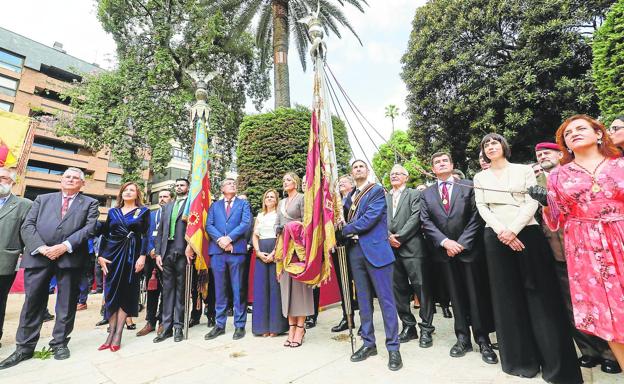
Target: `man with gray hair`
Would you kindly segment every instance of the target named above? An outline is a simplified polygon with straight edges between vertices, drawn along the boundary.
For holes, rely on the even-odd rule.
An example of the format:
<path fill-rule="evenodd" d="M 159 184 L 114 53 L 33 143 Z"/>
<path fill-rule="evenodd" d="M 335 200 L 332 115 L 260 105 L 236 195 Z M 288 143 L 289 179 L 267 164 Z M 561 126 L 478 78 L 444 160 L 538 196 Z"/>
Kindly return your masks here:
<path fill-rule="evenodd" d="M 32 203 L 31 201 L 14 195 L 10 191 L 16 181 L 16 175 L 14 171 L 4 168 L 0 168 L 0 339 L 2 338 L 4 321 L 8 295 L 15 278 L 18 259 L 24 248 L 24 243 L 19 230 L 24 221 Z"/>
<path fill-rule="evenodd" d="M 50 343 L 55 359 L 62 360 L 71 357 L 67 346 L 74 323 L 79 290 L 79 282 L 89 257 L 87 239 L 93 236 L 98 216 L 98 201 L 79 193 L 85 183 L 83 170 L 75 168 L 68 168 L 61 177 L 61 191 L 37 196 L 21 228 L 21 235 L 26 245 L 22 262 L 24 269 L 25 299 L 16 336 L 16 351 L 0 363 L 0 369 L 8 368 L 32 357 L 38 341 L 48 300 L 48 288 L 53 275 L 57 280 L 56 320 L 53 331 L 53 338 Z"/>

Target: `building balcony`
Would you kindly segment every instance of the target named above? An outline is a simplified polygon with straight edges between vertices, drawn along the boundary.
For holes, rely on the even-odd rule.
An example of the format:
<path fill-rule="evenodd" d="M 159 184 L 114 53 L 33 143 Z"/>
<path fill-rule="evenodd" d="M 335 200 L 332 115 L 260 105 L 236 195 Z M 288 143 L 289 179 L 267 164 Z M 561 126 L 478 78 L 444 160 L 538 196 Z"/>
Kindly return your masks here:
<path fill-rule="evenodd" d="M 30 155 L 30 159 L 45 162 L 51 162 L 69 167 L 75 167 L 87 170 L 88 171 L 92 171 L 95 169 L 90 165 L 94 156 L 88 156 L 39 147 L 33 145 Z"/>

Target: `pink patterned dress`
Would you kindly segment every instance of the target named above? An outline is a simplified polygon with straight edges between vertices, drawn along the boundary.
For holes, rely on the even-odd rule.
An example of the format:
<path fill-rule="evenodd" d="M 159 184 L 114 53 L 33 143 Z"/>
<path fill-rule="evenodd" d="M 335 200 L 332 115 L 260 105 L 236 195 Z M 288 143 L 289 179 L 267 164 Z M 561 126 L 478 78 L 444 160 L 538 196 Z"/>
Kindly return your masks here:
<path fill-rule="evenodd" d="M 558 168 L 548 176 L 548 186 L 549 214 L 544 214 L 544 219 L 552 230 L 558 229 L 560 225 L 564 226 L 565 251 L 576 327 L 581 331 L 595 335 L 605 340 L 624 343 L 624 158 L 607 159 L 595 180 L 600 189 L 594 188 L 591 176 L 572 162 Z"/>

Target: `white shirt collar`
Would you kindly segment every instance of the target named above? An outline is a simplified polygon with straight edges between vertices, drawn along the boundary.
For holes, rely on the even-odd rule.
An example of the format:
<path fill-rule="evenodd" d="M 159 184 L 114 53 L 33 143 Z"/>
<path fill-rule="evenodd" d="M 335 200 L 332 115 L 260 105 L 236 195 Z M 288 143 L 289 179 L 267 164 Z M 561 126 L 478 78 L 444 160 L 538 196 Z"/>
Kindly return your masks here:
<path fill-rule="evenodd" d="M 79 192 L 72 195 L 69 195 L 64 192 L 62 192 L 63 199 L 64 198 L 70 198 L 68 199 L 73 200 L 79 193 Z"/>
<path fill-rule="evenodd" d="M 394 195 L 396 192 L 399 196 L 406 188 L 406 185 L 402 185 L 398 190 L 392 189 L 390 192 L 391 195 Z"/>
<path fill-rule="evenodd" d="M 445 180 L 442 180 L 438 179 L 437 182 L 439 188 L 443 182 L 446 182 L 450 184 L 447 186 L 452 186 L 454 183 L 455 182 L 454 177 L 455 176 L 451 175 Z"/>

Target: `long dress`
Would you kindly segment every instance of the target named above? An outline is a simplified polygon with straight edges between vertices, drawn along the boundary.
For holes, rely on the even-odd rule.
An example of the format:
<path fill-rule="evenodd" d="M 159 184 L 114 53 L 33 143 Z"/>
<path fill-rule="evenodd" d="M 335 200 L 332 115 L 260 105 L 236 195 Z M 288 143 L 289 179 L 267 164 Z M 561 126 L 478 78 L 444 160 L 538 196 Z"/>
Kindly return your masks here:
<path fill-rule="evenodd" d="M 313 289 L 306 284 L 292 279 L 288 273 L 284 271 L 281 275 L 280 280 L 280 284 L 282 303 L 282 313 L 284 317 L 291 316 L 306 316 L 314 314 L 314 306 Z M 281 200 L 278 209 L 278 213 L 277 226 L 283 226 L 292 221 L 303 221 L 304 205 L 304 194 L 299 194 L 286 206 L 287 199 Z"/>
<path fill-rule="evenodd" d="M 549 215 L 544 211 L 544 218 L 551 229 L 556 230 L 561 224 L 564 229 L 564 240 L 575 325 L 581 331 L 595 335 L 605 340 L 624 343 L 624 158 L 607 160 L 595 179 L 600 190 L 593 187 L 592 177 L 572 162 L 557 168 L 548 176 Z"/>
<path fill-rule="evenodd" d="M 105 318 L 108 318 L 120 308 L 131 317 L 138 317 L 139 289 L 140 274 L 135 273 L 135 262 L 140 255 L 146 255 L 148 250 L 148 232 L 150 220 L 149 209 L 145 207 L 139 207 L 129 212 L 124 215 L 120 208 L 111 208 L 102 231 L 102 237 L 99 256 L 111 261 L 108 265 L 108 273 L 105 278 L 104 296 L 105 302 Z"/>
<path fill-rule="evenodd" d="M 267 333 L 281 334 L 288 330 L 288 323 L 286 319 L 282 314 L 280 286 L 276 278 L 276 266 L 275 262 L 265 263 L 256 256 L 255 261 L 253 286 L 254 298 L 252 318 L 252 331 L 254 335 L 261 335 Z M 274 250 L 276 242 L 275 225 L 277 218 L 277 212 L 271 212 L 267 213 L 260 213 L 257 218 L 254 228 L 254 233 L 259 239 L 259 250 L 262 252 L 270 253 Z"/>

